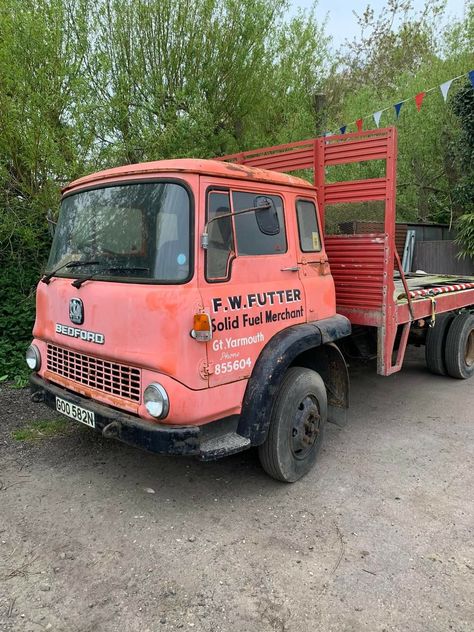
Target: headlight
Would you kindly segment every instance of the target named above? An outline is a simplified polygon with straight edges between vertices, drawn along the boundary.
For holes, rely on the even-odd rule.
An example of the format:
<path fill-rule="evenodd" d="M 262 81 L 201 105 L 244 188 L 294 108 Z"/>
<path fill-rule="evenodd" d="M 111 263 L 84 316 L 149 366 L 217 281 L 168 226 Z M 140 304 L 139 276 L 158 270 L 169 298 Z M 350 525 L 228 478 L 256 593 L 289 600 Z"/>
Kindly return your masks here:
<path fill-rule="evenodd" d="M 152 383 L 144 390 L 144 402 L 147 410 L 150 415 L 156 418 L 164 418 L 168 415 L 169 409 L 169 401 L 168 396 L 163 386 L 157 383 Z"/>
<path fill-rule="evenodd" d="M 26 362 L 28 366 L 31 370 L 36 371 L 40 369 L 41 363 L 41 356 L 38 348 L 34 345 L 30 345 L 26 352 Z"/>

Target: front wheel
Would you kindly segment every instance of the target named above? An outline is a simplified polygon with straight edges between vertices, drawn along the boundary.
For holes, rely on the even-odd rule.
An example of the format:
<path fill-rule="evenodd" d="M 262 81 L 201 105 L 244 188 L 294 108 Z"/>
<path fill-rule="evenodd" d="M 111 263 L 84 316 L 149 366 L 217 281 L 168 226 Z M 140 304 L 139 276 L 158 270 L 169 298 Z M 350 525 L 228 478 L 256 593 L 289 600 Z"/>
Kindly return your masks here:
<path fill-rule="evenodd" d="M 259 448 L 259 457 L 263 468 L 271 477 L 284 482 L 294 482 L 306 474 L 313 466 L 323 439 L 324 429 L 327 418 L 327 396 L 325 386 L 319 374 L 309 368 L 293 367 L 288 370 L 275 401 L 272 411 L 269 430 L 266 440 Z"/>

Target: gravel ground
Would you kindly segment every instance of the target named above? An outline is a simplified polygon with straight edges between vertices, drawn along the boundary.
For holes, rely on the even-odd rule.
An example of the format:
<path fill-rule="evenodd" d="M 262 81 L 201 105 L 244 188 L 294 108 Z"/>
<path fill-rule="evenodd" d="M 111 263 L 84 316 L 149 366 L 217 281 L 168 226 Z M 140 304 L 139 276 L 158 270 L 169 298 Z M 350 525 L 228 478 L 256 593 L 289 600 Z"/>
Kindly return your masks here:
<path fill-rule="evenodd" d="M 17 441 L 11 433 L 36 421 L 56 418 L 48 408 L 30 403 L 28 393 L 3 386 L 0 391 L 0 631 L 109 632 L 149 632 L 188 629 L 210 632 L 277 632 L 350 631 L 471 632 L 474 628 L 473 473 L 474 383 L 433 376 L 426 371 L 421 350 L 413 351 L 403 372 L 386 379 L 375 375 L 373 366 L 352 370 L 352 419 L 344 430 L 330 424 L 316 470 L 295 485 L 278 484 L 263 473 L 253 450 L 213 463 L 149 455 L 102 438 L 72 422 L 60 435 L 29 441 Z"/>

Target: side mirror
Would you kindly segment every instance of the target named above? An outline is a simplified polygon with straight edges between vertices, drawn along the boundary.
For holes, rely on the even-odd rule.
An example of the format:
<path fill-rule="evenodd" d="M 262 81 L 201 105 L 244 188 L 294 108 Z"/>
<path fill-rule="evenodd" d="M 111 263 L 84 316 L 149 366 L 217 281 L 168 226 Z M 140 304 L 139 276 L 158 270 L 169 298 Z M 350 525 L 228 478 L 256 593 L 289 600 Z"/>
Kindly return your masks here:
<path fill-rule="evenodd" d="M 201 247 L 207 250 L 209 243 L 209 225 L 213 222 L 220 220 L 226 217 L 232 217 L 252 212 L 254 212 L 259 230 L 264 234 L 269 235 L 276 235 L 280 233 L 280 226 L 277 211 L 274 203 L 272 199 L 265 196 L 257 196 L 254 200 L 254 206 L 233 212 L 224 213 L 211 218 L 206 224 L 203 232 L 201 236 Z"/>
<path fill-rule="evenodd" d="M 280 226 L 277 211 L 274 203 L 272 199 L 265 196 L 259 196 L 254 199 L 255 212 L 255 216 L 259 230 L 266 235 L 276 235 L 280 233 Z"/>

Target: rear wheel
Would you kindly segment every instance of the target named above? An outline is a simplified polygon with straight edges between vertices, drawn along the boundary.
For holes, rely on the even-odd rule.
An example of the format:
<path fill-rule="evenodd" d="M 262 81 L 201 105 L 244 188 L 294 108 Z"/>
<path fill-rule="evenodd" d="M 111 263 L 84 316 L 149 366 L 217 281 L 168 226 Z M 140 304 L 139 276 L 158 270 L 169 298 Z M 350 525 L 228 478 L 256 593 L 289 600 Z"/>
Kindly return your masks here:
<path fill-rule="evenodd" d="M 275 479 L 286 482 L 294 482 L 306 474 L 313 466 L 323 439 L 324 429 L 327 417 L 327 398 L 325 386 L 319 374 L 307 368 L 293 367 L 287 371 L 273 407 L 268 435 L 265 441 L 259 448 L 259 458 L 264 470 Z"/>
<path fill-rule="evenodd" d="M 454 319 L 449 330 L 446 341 L 446 351 L 445 355 L 447 372 L 450 376 L 460 379 L 466 379 L 474 375 L 474 314 L 466 312 L 458 315 Z"/>
<path fill-rule="evenodd" d="M 428 329 L 426 337 L 425 348 L 425 358 L 428 369 L 433 373 L 446 376 L 447 372 L 445 358 L 445 347 L 449 328 L 455 316 L 453 313 L 445 313 L 437 316 L 434 326 Z"/>

